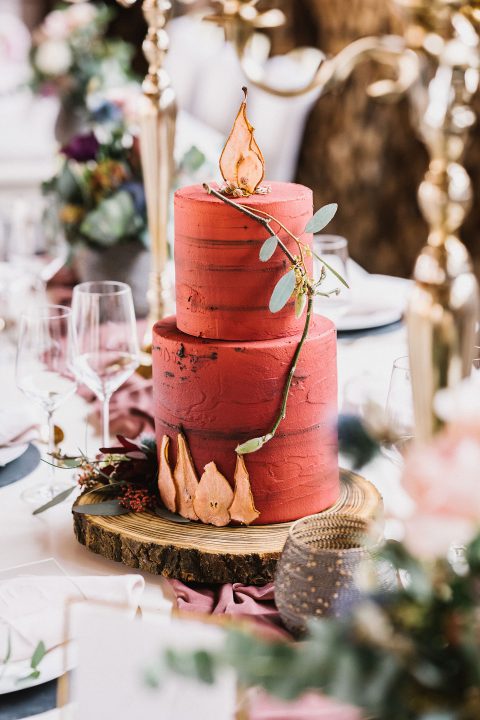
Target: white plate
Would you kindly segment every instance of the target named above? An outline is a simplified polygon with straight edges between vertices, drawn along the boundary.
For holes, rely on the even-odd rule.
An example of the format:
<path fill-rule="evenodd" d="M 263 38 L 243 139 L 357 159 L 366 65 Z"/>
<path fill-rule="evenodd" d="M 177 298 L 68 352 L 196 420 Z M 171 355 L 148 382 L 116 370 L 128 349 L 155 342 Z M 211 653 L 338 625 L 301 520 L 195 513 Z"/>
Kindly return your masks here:
<path fill-rule="evenodd" d="M 67 645 L 57 647 L 46 655 L 42 660 L 38 667 L 41 675 L 36 679 L 30 679 L 19 683 L 19 679 L 27 677 L 31 672 L 29 660 L 18 661 L 7 664 L 0 679 L 0 695 L 13 692 L 40 685 L 58 678 L 74 667 L 74 649 L 72 641 L 65 644 Z"/>
<path fill-rule="evenodd" d="M 24 444 L 18 445 L 12 447 L 0 448 L 0 469 L 10 463 L 19 458 L 28 448 L 28 443 Z"/>
<path fill-rule="evenodd" d="M 382 275 L 366 275 L 364 279 L 357 280 L 352 286 L 351 290 L 353 298 L 349 310 L 343 315 L 337 318 L 333 318 L 338 331 L 349 331 L 373 329 L 397 322 L 402 318 L 405 311 L 408 295 L 412 285 L 412 281 L 397 277 Z"/>

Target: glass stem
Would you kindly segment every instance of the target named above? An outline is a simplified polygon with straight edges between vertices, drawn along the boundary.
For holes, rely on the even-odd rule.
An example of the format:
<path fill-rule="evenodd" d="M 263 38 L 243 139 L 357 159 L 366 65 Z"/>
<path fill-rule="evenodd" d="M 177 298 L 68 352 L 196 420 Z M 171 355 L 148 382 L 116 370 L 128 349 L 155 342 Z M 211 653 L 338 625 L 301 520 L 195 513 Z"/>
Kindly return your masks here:
<path fill-rule="evenodd" d="M 103 400 L 102 405 L 102 447 L 109 447 L 110 443 L 109 418 L 109 406 L 111 395 L 107 395 Z"/>
<path fill-rule="evenodd" d="M 55 476 L 55 469 L 53 466 L 54 461 L 52 455 L 55 451 L 56 447 L 55 442 L 55 427 L 53 419 L 53 411 L 48 411 L 47 417 L 48 427 L 48 462 L 51 463 L 50 468 L 50 478 L 51 484 L 53 487 Z"/>

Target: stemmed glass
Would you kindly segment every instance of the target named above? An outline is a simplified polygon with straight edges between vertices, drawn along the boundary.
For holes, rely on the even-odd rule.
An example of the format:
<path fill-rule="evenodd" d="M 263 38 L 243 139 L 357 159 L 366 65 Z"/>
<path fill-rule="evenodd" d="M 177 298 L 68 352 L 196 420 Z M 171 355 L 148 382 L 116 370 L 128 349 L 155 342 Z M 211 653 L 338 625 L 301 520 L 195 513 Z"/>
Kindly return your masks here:
<path fill-rule="evenodd" d="M 314 236 L 313 246 L 314 252 L 314 276 L 319 278 L 322 267 L 322 263 L 319 258 L 324 259 L 326 263 L 337 272 L 348 282 L 348 261 L 349 257 L 347 240 L 343 237 L 334 235 L 319 235 Z M 321 292 L 328 293 L 338 288 L 340 294 L 327 297 L 317 296 L 314 301 L 315 312 L 323 315 L 334 321 L 340 318 L 347 313 L 351 304 L 351 290 L 344 287 L 338 280 L 333 273 L 327 272 L 324 280 L 319 288 Z"/>
<path fill-rule="evenodd" d="M 48 451 L 50 458 L 55 449 L 55 432 L 53 420 L 53 412 L 76 392 L 76 382 L 71 368 L 72 358 L 72 317 L 70 308 L 58 305 L 45 305 L 37 309 L 21 316 L 16 363 L 16 381 L 19 388 L 25 395 L 43 408 L 48 418 Z M 29 502 L 36 503 L 47 502 L 69 484 L 55 482 L 53 466 L 49 484 L 43 484 L 25 492 L 22 497 Z"/>
<path fill-rule="evenodd" d="M 60 222 L 58 201 L 51 192 L 49 195 L 35 199 L 28 203 L 21 198 L 13 205 L 10 233 L 9 250 L 8 255 L 12 263 L 33 273 L 46 284 L 60 269 L 66 262 L 68 255 L 68 246 L 64 232 Z"/>
<path fill-rule="evenodd" d="M 102 404 L 102 446 L 106 448 L 109 444 L 109 403 L 112 395 L 131 375 L 139 365 L 139 352 L 136 323 L 131 289 L 126 283 L 113 281 L 95 281 L 78 284 L 74 289 L 72 304 L 75 346 L 73 367 L 77 378 L 93 391 Z"/>
<path fill-rule="evenodd" d="M 412 389 L 409 361 L 408 356 L 398 358 L 394 361 L 386 403 L 386 418 L 390 429 L 395 433 L 397 440 L 383 447 L 384 454 L 397 465 L 403 465 L 403 454 L 409 444 L 414 437 L 414 415 Z"/>

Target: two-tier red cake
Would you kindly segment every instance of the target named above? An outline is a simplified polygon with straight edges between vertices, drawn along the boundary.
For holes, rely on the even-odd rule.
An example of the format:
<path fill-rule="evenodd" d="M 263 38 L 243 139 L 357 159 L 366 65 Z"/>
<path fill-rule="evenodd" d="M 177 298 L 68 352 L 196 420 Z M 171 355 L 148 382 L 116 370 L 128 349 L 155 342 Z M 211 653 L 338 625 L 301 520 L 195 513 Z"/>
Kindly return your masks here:
<path fill-rule="evenodd" d="M 175 192 L 175 255 L 177 314 L 156 324 L 153 331 L 153 379 L 156 432 L 160 453 L 165 450 L 164 436 L 171 439 L 169 450 L 171 467 L 177 462 L 177 437 L 181 432 L 189 448 L 190 474 L 202 475 L 205 466 L 212 462 L 232 486 L 237 460 L 235 448 L 244 441 L 268 433 L 278 415 L 286 378 L 304 326 L 304 318 L 295 318 L 292 298 L 280 312 L 272 314 L 268 303 L 278 279 L 288 270 L 288 259 L 279 251 L 267 262 L 260 262 L 259 251 L 268 234 L 263 226 L 208 193 L 200 186 L 191 186 Z M 333 323 L 316 316 L 300 354 L 287 403 L 286 414 L 273 439 L 255 453 L 243 455 L 258 516 L 256 525 L 289 521 L 324 510 L 336 501 L 340 490 L 336 442 L 333 427 L 337 404 L 336 335 Z M 273 216 L 299 237 L 312 215 L 312 192 L 304 186 L 288 183 L 271 183 L 271 192 L 234 199 L 244 206 Z M 289 235 L 281 230 L 278 235 L 293 255 L 298 251 Z M 304 234 L 301 241 L 310 246 L 312 237 Z"/>

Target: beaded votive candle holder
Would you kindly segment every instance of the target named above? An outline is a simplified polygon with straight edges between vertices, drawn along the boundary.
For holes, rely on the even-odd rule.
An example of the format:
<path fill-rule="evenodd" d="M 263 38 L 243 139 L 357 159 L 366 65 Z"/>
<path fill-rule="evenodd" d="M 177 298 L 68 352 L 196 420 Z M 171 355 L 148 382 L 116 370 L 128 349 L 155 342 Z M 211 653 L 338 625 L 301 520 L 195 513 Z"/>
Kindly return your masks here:
<path fill-rule="evenodd" d="M 289 631 L 296 636 L 304 634 L 309 619 L 330 616 L 339 617 L 349 612 L 362 596 L 362 592 L 355 581 L 355 576 L 361 562 L 371 560 L 380 543 L 378 537 L 372 541 L 369 524 L 365 520 L 347 515 L 314 515 L 299 520 L 291 527 L 285 547 L 277 567 L 275 579 L 275 600 L 283 622 Z M 377 580 L 380 587 L 387 589 L 392 583 L 392 576 L 388 568 L 382 565 Z"/>

